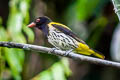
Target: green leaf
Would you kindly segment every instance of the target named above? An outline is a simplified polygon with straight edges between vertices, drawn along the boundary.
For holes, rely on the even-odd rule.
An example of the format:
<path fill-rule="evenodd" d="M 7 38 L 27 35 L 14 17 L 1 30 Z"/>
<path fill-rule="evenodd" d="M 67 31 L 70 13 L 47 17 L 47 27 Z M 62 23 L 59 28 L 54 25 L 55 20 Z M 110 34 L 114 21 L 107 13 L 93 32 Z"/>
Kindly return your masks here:
<path fill-rule="evenodd" d="M 91 15 L 94 11 L 96 8 L 96 7 L 100 1 L 101 0 L 90 0 L 92 1 L 86 0 L 77 0 L 76 4 L 76 8 L 77 16 L 79 19 L 79 20 L 83 21 L 86 20 L 90 15 L 91 17 Z"/>
<path fill-rule="evenodd" d="M 71 72 L 69 68 L 69 64 L 68 59 L 64 58 L 60 61 L 55 63 L 48 69 L 42 72 L 38 75 L 33 78 L 32 80 L 58 80 L 58 79 L 61 80 L 67 80 L 66 77 L 67 75 L 67 77 L 71 75 Z M 46 78 L 47 78 L 48 79 L 46 79 Z"/>
<path fill-rule="evenodd" d="M 69 67 L 69 63 L 68 58 L 63 58 L 62 57 L 61 62 L 63 66 L 64 71 L 66 75 L 66 76 L 70 76 L 72 73 Z"/>
<path fill-rule="evenodd" d="M 20 74 L 22 70 L 22 66 L 19 59 L 17 54 L 15 50 L 16 49 L 12 49 L 4 48 L 4 50 L 5 58 L 9 65 L 11 69 L 13 76 L 16 80 L 21 80 L 21 78 Z"/>
<path fill-rule="evenodd" d="M 40 74 L 33 78 L 32 80 L 53 80 L 52 77 L 51 72 L 49 70 L 45 70 L 47 71 L 44 71 Z"/>
<path fill-rule="evenodd" d="M 66 80 L 63 67 L 62 67 L 61 63 L 56 63 L 51 67 L 52 77 L 53 75 L 53 80 L 59 80 L 57 79 L 62 80 Z M 56 72 L 57 72 L 57 73 L 56 74 Z"/>
<path fill-rule="evenodd" d="M 23 22 L 23 17 L 21 13 L 17 12 L 18 13 L 14 13 L 10 15 L 8 22 L 8 32 L 9 30 L 10 34 L 13 34 L 20 33 L 22 29 L 22 25 L 23 23 L 22 20 Z"/>
<path fill-rule="evenodd" d="M 32 30 L 33 29 L 31 29 L 26 26 L 25 27 L 24 25 L 23 30 L 26 34 L 28 38 L 28 42 L 31 42 L 31 44 L 34 40 L 34 34 Z"/>
<path fill-rule="evenodd" d="M 15 33 L 17 34 L 13 34 L 11 35 L 12 39 L 13 42 L 26 43 L 26 39 L 24 35 L 21 33 Z"/>
<path fill-rule="evenodd" d="M 21 65 L 23 65 L 24 61 L 24 56 L 25 58 L 24 51 L 25 50 L 19 49 L 14 49 L 14 53 L 15 52 L 19 62 L 20 62 Z"/>
<path fill-rule="evenodd" d="M 0 41 L 7 41 L 8 37 L 8 36 L 5 30 L 1 25 L 0 28 Z"/>

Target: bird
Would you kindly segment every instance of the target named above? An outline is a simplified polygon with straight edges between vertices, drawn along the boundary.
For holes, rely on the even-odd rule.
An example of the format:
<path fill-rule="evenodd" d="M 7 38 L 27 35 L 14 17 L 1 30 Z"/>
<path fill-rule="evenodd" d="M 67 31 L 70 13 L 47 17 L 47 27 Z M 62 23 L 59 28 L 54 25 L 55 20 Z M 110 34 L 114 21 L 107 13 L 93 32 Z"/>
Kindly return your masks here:
<path fill-rule="evenodd" d="M 68 27 L 65 25 L 57 22 L 53 22 L 51 19 L 46 16 L 41 16 L 43 17 L 39 17 L 37 18 L 27 26 L 30 27 L 35 27 L 41 30 L 46 38 L 47 38 L 49 43 L 53 45 L 56 49 L 58 49 L 70 52 L 72 51 L 76 53 L 88 56 L 92 55 L 92 56 L 102 59 L 106 58 L 105 57 L 104 55 L 96 51 L 91 48 L 81 39 Z"/>

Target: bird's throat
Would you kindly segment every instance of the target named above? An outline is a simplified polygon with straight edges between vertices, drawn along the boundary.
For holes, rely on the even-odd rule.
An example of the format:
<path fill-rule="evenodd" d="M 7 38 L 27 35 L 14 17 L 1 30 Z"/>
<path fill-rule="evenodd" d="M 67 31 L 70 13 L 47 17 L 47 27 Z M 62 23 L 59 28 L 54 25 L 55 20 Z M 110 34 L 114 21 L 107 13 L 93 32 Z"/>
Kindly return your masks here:
<path fill-rule="evenodd" d="M 48 34 L 48 29 L 47 24 L 44 24 L 40 26 L 39 29 L 41 29 L 41 30 L 46 37 Z"/>

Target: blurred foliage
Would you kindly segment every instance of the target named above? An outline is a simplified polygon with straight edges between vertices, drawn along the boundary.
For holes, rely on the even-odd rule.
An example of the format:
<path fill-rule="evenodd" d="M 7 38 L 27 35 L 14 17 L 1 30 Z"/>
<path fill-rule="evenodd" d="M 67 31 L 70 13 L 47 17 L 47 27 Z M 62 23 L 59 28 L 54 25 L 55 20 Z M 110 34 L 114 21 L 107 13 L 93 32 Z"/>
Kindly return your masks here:
<path fill-rule="evenodd" d="M 97 16 L 101 14 L 100 12 L 105 5 L 109 0 L 90 0 L 92 1 L 86 0 L 77 0 L 76 3 L 76 10 L 77 18 L 81 21 L 85 21 L 92 16 Z"/>
<path fill-rule="evenodd" d="M 83 21 L 90 17 L 95 10 L 96 7 L 100 1 L 101 0 L 90 0 L 92 1 L 86 0 L 77 0 L 76 3 L 76 10 L 77 14 L 76 12 L 77 16 L 77 19 L 78 17 L 80 21 Z"/>
<path fill-rule="evenodd" d="M 73 31 L 74 31 L 84 40 L 85 40 L 90 36 L 91 38 L 92 31 L 93 33 L 95 29 L 95 31 L 100 29 L 101 28 L 100 26 L 101 26 L 105 27 L 106 25 L 105 26 L 107 19 L 106 21 L 104 16 L 102 16 L 102 9 L 106 4 L 107 2 L 108 4 L 109 0 L 90 0 L 92 1 L 86 0 L 77 0 L 77 1 L 73 3 L 68 7 L 67 12 L 65 12 L 65 18 L 68 25 L 69 26 L 71 27 Z M 88 19 L 93 17 L 97 17 L 96 18 L 91 24 L 93 25 L 86 24 L 87 20 L 90 20 Z M 104 24 L 101 22 L 100 21 L 101 21 L 103 20 L 101 19 L 105 20 Z M 98 24 L 97 23 L 97 21 L 99 21 L 99 22 L 98 23 L 102 23 L 100 25 Z M 96 31 L 100 34 L 102 33 L 100 32 Z M 91 42 L 92 41 L 88 42 L 91 43 Z M 73 15 L 75 16 L 70 16 Z M 93 38 L 96 39 L 98 38 Z M 89 40 L 91 40 L 90 38 Z M 99 29 L 98 28 L 99 26 Z"/>
<path fill-rule="evenodd" d="M 71 70 L 69 68 L 69 63 L 67 58 L 62 58 L 61 61 L 55 63 L 48 69 L 42 72 L 33 78 L 32 80 L 59 80 L 57 79 L 62 80 L 67 80 L 66 77 L 69 77 L 71 74 Z"/>
<path fill-rule="evenodd" d="M 95 48 L 98 43 L 100 39 L 101 35 L 103 32 L 105 28 L 108 23 L 108 21 L 106 17 L 102 16 L 100 16 L 100 17 L 93 21 L 93 22 L 89 25 L 93 27 L 89 30 L 91 30 L 90 34 L 91 33 L 86 41 L 87 43 L 88 44 L 90 45 L 88 46 L 92 46 L 90 47 Z"/>
<path fill-rule="evenodd" d="M 7 23 L 7 28 L 5 28 L 2 26 L 0 26 L 0 41 L 12 41 L 22 43 L 26 43 L 27 41 L 25 36 L 24 35 L 24 34 L 25 33 L 29 40 L 29 42 L 33 42 L 34 38 L 34 34 L 33 34 L 32 30 L 31 30 L 25 26 L 28 24 L 29 20 L 29 12 L 30 0 L 12 0 L 9 2 L 10 10 L 10 11 Z M 10 68 L 12 72 L 12 74 L 15 80 L 21 80 L 21 75 L 20 75 L 22 71 L 22 68 L 24 60 L 24 50 L 17 49 L 13 49 L 3 48 L 2 49 L 0 53 L 2 53 L 2 55 L 5 59 L 5 60 L 10 67 Z M 0 20 L 0 22 L 3 22 L 1 20 Z M 1 25 L 2 23 L 0 23 Z M 22 32 L 24 31 L 24 33 Z"/>

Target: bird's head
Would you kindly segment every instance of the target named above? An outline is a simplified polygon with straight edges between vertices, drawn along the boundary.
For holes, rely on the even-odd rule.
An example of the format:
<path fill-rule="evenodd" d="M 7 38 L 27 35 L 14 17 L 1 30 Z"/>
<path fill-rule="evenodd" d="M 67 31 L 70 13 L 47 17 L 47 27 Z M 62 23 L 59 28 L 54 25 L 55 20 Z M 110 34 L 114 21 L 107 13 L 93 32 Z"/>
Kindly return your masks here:
<path fill-rule="evenodd" d="M 51 23 L 51 21 L 48 17 L 44 16 L 45 17 L 39 17 L 35 19 L 35 21 L 29 24 L 28 27 L 36 27 L 40 29 L 44 28 L 50 21 Z M 43 27 L 43 25 L 44 25 L 44 26 Z"/>

